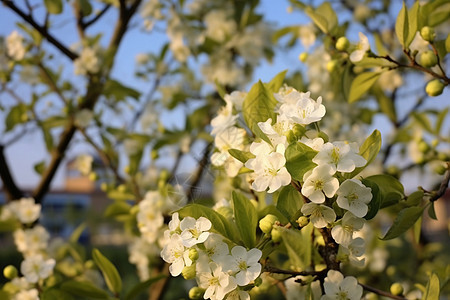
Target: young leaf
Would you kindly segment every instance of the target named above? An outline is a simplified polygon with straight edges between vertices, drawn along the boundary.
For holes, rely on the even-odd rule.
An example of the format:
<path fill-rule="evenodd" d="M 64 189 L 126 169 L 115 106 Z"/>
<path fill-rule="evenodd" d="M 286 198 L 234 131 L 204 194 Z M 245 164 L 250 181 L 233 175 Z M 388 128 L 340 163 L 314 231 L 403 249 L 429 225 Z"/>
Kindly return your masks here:
<path fill-rule="evenodd" d="M 414 240 L 418 245 L 420 238 L 421 231 L 422 225 L 422 215 L 415 223 L 413 227 Z"/>
<path fill-rule="evenodd" d="M 380 72 L 364 72 L 355 77 L 355 78 L 351 84 L 349 93 L 348 102 L 352 103 L 360 99 L 372 86 L 377 80 L 381 74 Z"/>
<path fill-rule="evenodd" d="M 431 202 L 428 209 L 428 213 L 429 217 L 435 220 L 437 220 L 437 218 L 434 206 L 434 202 Z"/>
<path fill-rule="evenodd" d="M 288 146 L 285 153 L 286 161 L 286 167 L 294 180 L 303 181 L 303 175 L 317 165 L 311 161 L 316 156 L 317 152 L 311 148 L 300 142 L 298 142 Z"/>
<path fill-rule="evenodd" d="M 195 204 L 190 204 L 178 210 L 180 217 L 184 217 L 189 216 L 194 218 L 205 217 L 211 221 L 213 230 L 218 233 L 222 235 L 237 244 L 241 243 L 240 242 L 239 235 L 235 226 L 227 219 L 223 216 L 212 209 L 203 205 Z"/>
<path fill-rule="evenodd" d="M 287 229 L 283 227 L 279 228 L 283 242 L 287 250 L 290 260 L 290 264 L 295 267 L 295 269 L 303 270 L 309 267 L 311 262 L 313 246 L 311 240 L 311 235 L 314 228 L 311 222 L 300 231 L 291 229 Z"/>
<path fill-rule="evenodd" d="M 61 290 L 80 297 L 91 299 L 109 299 L 109 296 L 107 292 L 95 286 L 89 282 L 84 282 L 72 280 L 65 282 L 60 285 Z"/>
<path fill-rule="evenodd" d="M 425 207 L 409 207 L 400 211 L 393 224 L 389 229 L 385 236 L 381 240 L 388 240 L 393 239 L 399 236 L 405 232 L 415 224 L 417 220 L 421 217 Z"/>
<path fill-rule="evenodd" d="M 254 84 L 247 95 L 244 100 L 243 107 L 243 113 L 244 119 L 246 123 L 253 132 L 258 122 L 264 122 L 271 118 L 275 120 L 276 115 L 274 111 L 277 102 L 272 93 L 265 86 L 261 81 Z"/>
<path fill-rule="evenodd" d="M 419 1 L 416 1 L 408 12 L 408 32 L 404 47 L 408 48 L 415 36 L 417 31 L 419 30 L 419 14 L 420 6 Z"/>
<path fill-rule="evenodd" d="M 366 179 L 376 183 L 378 185 L 381 195 L 381 200 L 380 209 L 397 203 L 404 198 L 404 188 L 402 184 L 395 178 L 389 175 L 385 175 L 379 174 L 381 175 L 375 175 L 367 177 Z"/>
<path fill-rule="evenodd" d="M 232 193 L 233 207 L 236 225 L 241 236 L 242 240 L 247 248 L 253 248 L 256 243 L 256 229 L 258 225 L 258 218 L 256 210 L 252 203 L 246 197 L 239 193 L 233 191 Z"/>
<path fill-rule="evenodd" d="M 395 27 L 395 31 L 398 39 L 401 44 L 405 49 L 409 47 L 408 46 L 406 42 L 408 38 L 409 26 L 408 15 L 408 11 L 405 3 L 403 1 L 403 5 L 397 17 Z"/>
<path fill-rule="evenodd" d="M 376 157 L 380 150 L 382 141 L 381 140 L 381 135 L 379 131 L 378 130 L 374 130 L 372 134 L 367 138 L 361 146 L 360 149 L 359 153 L 362 157 L 366 159 L 367 162 L 365 166 L 356 168 L 353 172 L 346 174 L 345 173 L 345 178 L 352 178 L 358 174 L 372 162 Z"/>
<path fill-rule="evenodd" d="M 434 129 L 434 134 L 439 135 L 442 127 L 442 125 L 449 111 L 449 109 L 448 107 L 439 112 L 439 113 L 437 117 L 435 131 Z"/>
<path fill-rule="evenodd" d="M 377 184 L 374 182 L 368 179 L 363 179 L 362 182 L 367 187 L 371 188 L 372 198 L 368 205 L 368 211 L 366 215 L 365 214 L 364 219 L 369 220 L 376 216 L 380 207 L 381 203 L 381 193 L 379 188 Z"/>
<path fill-rule="evenodd" d="M 93 259 L 96 264 L 100 269 L 105 279 L 106 284 L 111 292 L 115 294 L 119 294 L 122 289 L 122 281 L 118 272 L 115 266 L 97 249 L 93 249 L 92 254 Z"/>
<path fill-rule="evenodd" d="M 422 299 L 425 300 L 438 300 L 440 299 L 439 294 L 440 296 L 440 284 L 438 276 L 434 273 L 432 273 L 425 289 L 424 295 L 423 295 Z"/>
<path fill-rule="evenodd" d="M 243 151 L 236 149 L 229 149 L 228 151 L 230 154 L 232 156 L 243 163 L 247 163 L 245 162 L 250 159 L 256 157 L 250 152 Z"/>
<path fill-rule="evenodd" d="M 433 133 L 433 131 L 430 120 L 429 119 L 426 114 L 427 113 L 420 113 L 416 112 L 412 114 L 412 116 L 418 124 L 419 123 L 422 127 L 422 128 L 431 133 Z"/>
<path fill-rule="evenodd" d="M 63 4 L 62 0 L 44 0 L 44 3 L 48 12 L 51 14 L 60 14 L 63 10 Z"/>
<path fill-rule="evenodd" d="M 270 82 L 266 84 L 267 89 L 271 92 L 274 93 L 278 93 L 279 90 L 283 84 L 285 76 L 287 72 L 287 70 L 284 70 L 276 75 Z"/>
<path fill-rule="evenodd" d="M 307 7 L 305 10 L 305 12 L 312 20 L 317 27 L 325 33 L 328 33 L 328 23 L 326 18 L 313 10 L 311 7 Z"/>
<path fill-rule="evenodd" d="M 295 217 L 297 216 L 297 212 L 301 209 L 303 200 L 299 192 L 292 186 L 288 184 L 288 186 L 283 187 L 278 197 L 277 203 L 277 207 L 280 212 L 288 219 L 289 219 L 291 223 L 295 221 Z"/>
<path fill-rule="evenodd" d="M 338 20 L 337 16 L 330 3 L 328 2 L 323 2 L 318 8 L 317 6 L 316 12 L 326 19 L 327 23 L 327 31 L 330 32 L 338 26 Z"/>
<path fill-rule="evenodd" d="M 391 98 L 386 96 L 385 92 L 378 86 L 377 85 L 374 89 L 375 96 L 377 100 L 380 110 L 390 119 L 392 123 L 396 123 L 397 121 L 396 107 L 395 107 L 394 103 Z"/>

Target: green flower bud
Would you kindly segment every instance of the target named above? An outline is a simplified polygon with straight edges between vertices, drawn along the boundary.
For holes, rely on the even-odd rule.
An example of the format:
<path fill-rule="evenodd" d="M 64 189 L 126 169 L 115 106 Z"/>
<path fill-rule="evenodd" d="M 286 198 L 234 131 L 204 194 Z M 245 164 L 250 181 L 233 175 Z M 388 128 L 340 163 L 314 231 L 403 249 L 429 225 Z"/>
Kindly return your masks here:
<path fill-rule="evenodd" d="M 439 140 L 437 139 L 433 139 L 431 142 L 431 146 L 434 148 L 436 148 L 438 146 L 439 142 Z"/>
<path fill-rule="evenodd" d="M 434 52 L 430 50 L 429 50 L 422 53 L 419 59 L 419 63 L 423 66 L 427 68 L 429 68 L 435 66 L 437 63 L 437 58 Z"/>
<path fill-rule="evenodd" d="M 305 62 L 308 57 L 308 53 L 304 52 L 300 54 L 299 57 L 298 57 L 301 62 Z"/>
<path fill-rule="evenodd" d="M 121 184 L 117 187 L 117 191 L 121 192 L 119 193 L 124 193 L 127 189 L 126 185 L 122 184 Z"/>
<path fill-rule="evenodd" d="M 299 124 L 295 124 L 292 130 L 292 131 L 298 140 L 299 139 L 305 134 L 305 131 L 306 133 L 305 127 Z"/>
<path fill-rule="evenodd" d="M 418 148 L 420 152 L 425 153 L 429 151 L 430 149 L 429 145 L 424 141 L 423 140 L 419 142 Z"/>
<path fill-rule="evenodd" d="M 443 91 L 444 89 L 444 85 L 440 80 L 436 79 L 432 80 L 427 84 L 425 89 L 427 94 L 432 97 L 440 95 Z"/>
<path fill-rule="evenodd" d="M 308 225 L 309 221 L 309 218 L 305 216 L 301 216 L 297 219 L 296 223 L 297 222 L 300 227 L 304 227 Z"/>
<path fill-rule="evenodd" d="M 194 263 L 193 265 L 189 266 L 185 266 L 182 271 L 181 273 L 183 277 L 185 280 L 189 280 L 195 278 L 196 274 L 196 267 Z"/>
<path fill-rule="evenodd" d="M 346 51 L 350 45 L 350 43 L 348 39 L 344 36 L 345 37 L 340 37 L 337 41 L 335 45 L 336 49 L 340 51 Z"/>
<path fill-rule="evenodd" d="M 90 179 L 88 180 L 95 181 L 99 179 L 99 178 L 98 174 L 95 172 L 90 172 L 88 178 Z"/>
<path fill-rule="evenodd" d="M 16 267 L 12 265 L 8 265 L 3 269 L 3 273 L 4 277 L 11 280 L 12 279 L 16 278 L 18 275 L 18 271 Z"/>
<path fill-rule="evenodd" d="M 442 164 L 438 164 L 438 165 L 434 167 L 434 171 L 438 174 L 440 175 L 444 175 L 445 171 L 446 173 L 447 167 L 446 169 L 445 165 Z"/>
<path fill-rule="evenodd" d="M 332 60 L 328 62 L 326 66 L 327 71 L 330 73 L 334 72 L 337 68 L 338 64 L 338 61 L 336 60 Z"/>
<path fill-rule="evenodd" d="M 20 118 L 22 122 L 27 122 L 29 119 L 28 114 L 26 113 L 22 113 Z"/>
<path fill-rule="evenodd" d="M 439 160 L 443 161 L 447 161 L 450 160 L 450 157 L 445 153 L 440 152 L 437 156 Z"/>
<path fill-rule="evenodd" d="M 198 252 L 195 248 L 191 248 L 190 250 L 189 248 L 189 259 L 193 260 L 191 261 L 195 261 L 197 260 L 199 256 Z"/>
<path fill-rule="evenodd" d="M 292 130 L 290 130 L 287 135 L 287 140 L 289 144 L 296 142 L 298 139 Z"/>
<path fill-rule="evenodd" d="M 254 280 L 254 284 L 256 287 L 260 286 L 263 282 L 263 280 L 259 277 Z"/>
<path fill-rule="evenodd" d="M 189 290 L 189 299 L 198 300 L 203 299 L 203 295 L 205 291 L 205 290 L 199 287 L 194 287 Z"/>
<path fill-rule="evenodd" d="M 390 287 L 390 292 L 394 295 L 398 296 L 403 294 L 403 288 L 401 284 L 397 282 L 395 283 L 393 283 Z"/>
<path fill-rule="evenodd" d="M 436 34 L 434 30 L 434 28 L 426 26 L 421 29 L 420 34 L 425 41 L 432 42 L 436 36 Z"/>
<path fill-rule="evenodd" d="M 399 175 L 400 171 L 398 167 L 394 165 L 389 165 L 391 166 L 388 166 L 386 171 L 387 171 L 388 174 L 393 176 L 396 177 Z"/>
<path fill-rule="evenodd" d="M 273 228 L 271 232 L 272 241 L 276 243 L 282 242 L 281 241 L 281 233 L 279 229 L 277 228 Z"/>
<path fill-rule="evenodd" d="M 279 220 L 278 219 L 275 215 L 269 214 L 267 215 L 259 221 L 259 226 L 263 233 L 269 234 L 272 231 L 274 223 Z"/>

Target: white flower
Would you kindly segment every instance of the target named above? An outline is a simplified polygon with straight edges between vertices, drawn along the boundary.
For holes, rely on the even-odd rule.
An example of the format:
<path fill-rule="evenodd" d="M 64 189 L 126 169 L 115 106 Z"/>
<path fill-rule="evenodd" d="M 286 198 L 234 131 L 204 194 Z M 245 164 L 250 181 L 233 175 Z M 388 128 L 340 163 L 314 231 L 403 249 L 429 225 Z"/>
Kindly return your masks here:
<path fill-rule="evenodd" d="M 23 290 L 16 294 L 12 299 L 13 300 L 39 300 L 39 293 L 37 289 L 32 289 L 28 290 Z"/>
<path fill-rule="evenodd" d="M 86 176 L 91 172 L 92 167 L 93 157 L 90 155 L 86 154 L 82 154 L 77 157 L 74 164 L 76 169 L 83 175 Z"/>
<path fill-rule="evenodd" d="M 365 54 L 370 48 L 370 45 L 368 39 L 363 33 L 359 32 L 359 42 L 356 46 L 356 50 L 351 53 L 350 55 L 350 59 L 353 63 L 361 61 Z"/>
<path fill-rule="evenodd" d="M 371 188 L 365 186 L 359 180 L 355 179 L 348 179 L 341 184 L 336 194 L 338 195 L 336 203 L 337 202 L 338 206 L 351 212 L 357 217 L 361 218 L 365 216 L 368 212 L 368 208 L 367 204 L 371 201 L 372 197 Z"/>
<path fill-rule="evenodd" d="M 299 34 L 302 44 L 304 47 L 304 48 L 308 49 L 314 44 L 316 40 L 315 27 L 312 23 L 309 24 L 304 26 L 300 26 L 299 30 Z"/>
<path fill-rule="evenodd" d="M 47 259 L 46 261 L 42 255 L 35 255 L 29 257 L 22 261 L 20 269 L 22 274 L 23 274 L 28 282 L 33 283 L 37 283 L 41 279 L 45 279 L 53 273 L 53 269 L 55 265 L 55 259 Z"/>
<path fill-rule="evenodd" d="M 254 170 L 254 180 L 251 187 L 256 191 L 264 191 L 269 187 L 268 193 L 273 193 L 281 187 L 290 184 L 291 180 L 291 177 L 285 166 L 286 160 L 284 156 L 284 151 L 285 149 L 283 144 L 279 144 L 277 148 L 277 152 L 273 152 L 269 154 L 266 154 L 268 143 L 265 147 L 263 143 L 257 150 L 253 149 L 252 153 L 258 153 L 255 159 L 250 159 L 244 164 L 248 168 Z"/>
<path fill-rule="evenodd" d="M 310 220 L 314 226 L 314 227 L 318 228 L 322 228 L 335 221 L 336 215 L 333 209 L 327 206 L 320 204 L 311 203 L 307 203 L 302 206 L 301 211 L 305 216 L 310 215 Z"/>
<path fill-rule="evenodd" d="M 183 245 L 188 248 L 193 246 L 197 244 L 205 242 L 208 237 L 210 233 L 207 230 L 211 229 L 212 224 L 208 219 L 204 217 L 200 217 L 200 218 L 196 220 L 191 217 L 187 217 L 182 220 L 180 224 L 180 228 L 182 231 L 181 236 Z"/>
<path fill-rule="evenodd" d="M 351 212 L 347 211 L 344 215 L 341 221 L 342 221 L 340 225 L 333 226 L 331 233 L 333 238 L 337 243 L 346 247 L 352 242 L 354 232 L 359 230 L 363 227 L 364 223 L 364 219 L 354 216 Z"/>
<path fill-rule="evenodd" d="M 143 200 L 139 204 L 139 211 L 136 217 L 137 221 L 137 225 L 140 231 L 146 238 L 149 243 L 153 242 L 157 239 L 158 235 L 158 231 L 164 223 L 164 218 L 157 204 L 158 198 L 159 193 L 152 191 L 152 193 L 148 192 Z M 152 197 L 150 196 L 156 193 L 156 197 Z"/>
<path fill-rule="evenodd" d="M 306 125 L 315 122 L 320 121 L 326 112 L 325 106 L 321 104 L 323 99 L 320 97 L 315 101 L 310 98 L 310 92 L 305 93 L 299 92 L 293 88 L 287 87 L 283 87 L 279 92 L 274 94 L 275 97 L 280 103 L 278 110 L 280 117 L 302 125 Z"/>
<path fill-rule="evenodd" d="M 305 276 L 295 276 L 297 277 L 292 277 L 288 279 L 284 282 L 286 289 L 286 300 L 302 300 L 307 299 L 308 292 L 311 292 L 313 299 L 319 299 L 322 295 L 320 286 L 320 282 L 318 280 L 311 282 L 310 286 L 311 290 L 309 291 L 307 290 L 309 289 L 308 285 L 303 285 L 302 283 L 295 281 L 298 280 L 307 281 L 309 278 Z"/>
<path fill-rule="evenodd" d="M 101 66 L 101 62 L 98 57 L 98 55 L 94 49 L 87 47 L 82 50 L 82 51 L 80 55 L 74 62 L 74 73 L 77 75 L 86 75 L 89 73 L 95 73 L 99 72 Z"/>
<path fill-rule="evenodd" d="M 316 151 L 320 151 L 322 148 L 324 144 L 324 140 L 323 139 L 318 137 L 318 138 L 311 139 L 303 136 L 300 140 L 300 142 L 306 145 Z"/>
<path fill-rule="evenodd" d="M 244 150 L 244 140 L 246 133 L 244 129 L 233 126 L 221 131 L 216 135 L 215 139 L 215 145 L 219 152 L 212 153 L 211 159 L 211 163 L 215 166 L 224 166 L 228 176 L 231 177 L 235 177 L 240 169 L 244 164 L 233 157 L 232 157 L 228 151 L 230 149 Z"/>
<path fill-rule="evenodd" d="M 175 233 L 181 233 L 180 226 L 179 214 L 180 213 L 177 212 L 173 213 L 171 221 L 169 221 L 168 226 L 169 230 L 172 234 Z"/>
<path fill-rule="evenodd" d="M 178 276 L 182 271 L 184 267 L 192 265 L 192 261 L 189 257 L 189 249 L 186 249 L 183 245 L 183 241 L 179 235 L 175 234 L 171 236 L 170 241 L 163 249 L 161 252 L 161 256 L 166 263 L 170 263 L 169 270 L 172 276 Z"/>
<path fill-rule="evenodd" d="M 218 42 L 224 42 L 226 38 L 232 35 L 236 30 L 236 23 L 233 18 L 227 15 L 226 11 L 222 10 L 212 10 L 205 15 L 204 20 L 206 27 L 206 36 Z"/>
<path fill-rule="evenodd" d="M 211 120 L 211 126 L 213 127 L 211 133 L 213 135 L 215 135 L 220 132 L 225 130 L 230 127 L 235 125 L 238 115 L 233 115 L 233 104 L 229 98 L 225 98 L 226 105 L 222 107 L 219 111 L 217 116 Z"/>
<path fill-rule="evenodd" d="M 339 187 L 339 183 L 338 179 L 332 176 L 334 173 L 332 168 L 328 165 L 320 165 L 312 170 L 311 170 L 304 174 L 303 181 L 304 181 L 301 192 L 304 196 L 309 198 L 312 202 L 317 203 L 323 203 L 325 200 L 325 195 L 330 198 L 334 196 L 335 193 Z"/>
<path fill-rule="evenodd" d="M 223 237 L 220 235 L 212 233 L 211 232 L 208 238 L 204 243 L 204 250 L 199 253 L 204 254 L 202 253 L 206 254 L 208 261 L 212 260 L 218 263 L 222 261 L 224 257 L 226 257 L 229 253 L 229 249 L 227 244 L 223 242 Z"/>
<path fill-rule="evenodd" d="M 27 256 L 39 253 L 38 252 L 47 248 L 50 237 L 49 233 L 47 232 L 45 228 L 40 225 L 38 225 L 32 228 L 23 230 L 19 229 L 13 232 L 14 241 L 18 250 L 23 253 Z"/>
<path fill-rule="evenodd" d="M 226 94 L 224 97 L 224 99 L 226 103 L 231 102 L 233 106 L 237 111 L 241 111 L 242 109 L 243 103 L 245 98 L 247 94 L 246 92 L 238 91 L 234 91 L 230 94 Z"/>
<path fill-rule="evenodd" d="M 364 266 L 365 260 L 363 256 L 365 252 L 365 240 L 360 237 L 356 237 L 358 238 L 353 239 L 351 243 L 346 247 L 345 247 L 341 245 L 340 249 L 345 256 L 348 257 L 349 261 L 354 265 L 360 267 Z"/>
<path fill-rule="evenodd" d="M 332 167 L 334 172 L 352 172 L 357 167 L 361 167 L 365 165 L 367 161 L 363 157 L 358 154 L 359 148 L 356 143 L 336 142 L 332 143 L 325 143 L 319 153 L 311 160 L 320 166 L 326 164 Z"/>
<path fill-rule="evenodd" d="M 270 118 L 265 122 L 258 122 L 258 126 L 261 130 L 269 139 L 273 146 L 274 147 L 275 147 L 279 144 L 284 144 L 282 145 L 287 146 L 287 138 L 285 135 L 288 131 L 292 129 L 293 125 L 294 124 L 289 122 L 289 121 L 277 123 L 273 126 L 272 125 L 272 119 Z"/>
<path fill-rule="evenodd" d="M 234 278 L 227 273 L 222 271 L 222 267 L 214 262 L 210 262 L 208 266 L 209 271 L 205 272 L 201 272 L 197 274 L 197 281 L 200 288 L 206 289 L 204 296 L 204 299 L 219 300 L 224 299 L 225 295 L 235 289 L 237 285 Z"/>
<path fill-rule="evenodd" d="M 6 43 L 7 53 L 11 58 L 18 61 L 23 59 L 25 57 L 26 51 L 26 50 L 23 43 L 24 38 L 16 31 L 14 30 L 6 39 Z"/>
<path fill-rule="evenodd" d="M 360 300 L 362 296 L 363 289 L 358 283 L 355 277 L 351 276 L 345 277 L 338 271 L 333 270 L 329 270 L 325 279 L 324 285 L 325 295 L 321 296 L 321 300 Z"/>
<path fill-rule="evenodd" d="M 41 211 L 41 204 L 35 204 L 35 200 L 32 198 L 20 198 L 22 199 L 13 201 L 9 204 L 9 208 L 13 213 L 19 220 L 22 224 L 28 224 L 32 223 L 38 219 Z"/>
<path fill-rule="evenodd" d="M 254 248 L 247 251 L 244 247 L 240 246 L 234 246 L 231 251 L 231 255 L 225 258 L 224 265 L 226 270 L 230 270 L 235 277 L 237 285 L 244 286 L 248 284 L 254 280 L 260 275 L 261 271 L 261 264 L 258 262 L 262 255 L 262 252 L 258 249 Z"/>

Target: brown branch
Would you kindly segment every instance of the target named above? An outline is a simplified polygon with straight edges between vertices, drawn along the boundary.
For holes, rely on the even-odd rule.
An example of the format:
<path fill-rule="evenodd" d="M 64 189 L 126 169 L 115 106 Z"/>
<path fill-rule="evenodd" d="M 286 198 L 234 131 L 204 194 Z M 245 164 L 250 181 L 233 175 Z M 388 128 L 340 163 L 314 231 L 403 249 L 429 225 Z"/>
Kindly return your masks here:
<path fill-rule="evenodd" d="M 41 74 L 47 83 L 50 87 L 60 98 L 66 105 L 68 104 L 67 100 L 66 100 L 58 86 L 57 87 L 56 83 L 51 76 L 51 75 L 47 69 L 42 63 L 43 62 L 38 62 L 37 65 L 41 71 Z"/>
<path fill-rule="evenodd" d="M 438 191 L 432 192 L 432 196 L 430 199 L 431 202 L 433 202 L 437 200 L 444 195 L 449 185 L 450 177 L 450 162 L 447 162 L 447 170 L 445 174 L 445 176 L 441 183 L 439 188 Z"/>
<path fill-rule="evenodd" d="M 31 15 L 27 14 L 14 4 L 14 1 L 8 0 L 1 0 L 3 4 L 10 8 L 12 10 L 24 20 L 28 23 L 33 27 L 52 44 L 57 48 L 70 59 L 74 60 L 78 58 L 78 55 L 62 44 L 55 38 L 49 33 L 45 27 L 38 24 Z"/>
<path fill-rule="evenodd" d="M 110 4 L 107 4 L 95 17 L 88 21 L 82 24 L 83 28 L 85 29 L 92 25 L 96 22 L 108 11 L 111 6 Z"/>
<path fill-rule="evenodd" d="M 4 155 L 4 146 L 0 144 L 0 177 L 3 183 L 3 188 L 5 191 L 7 199 L 7 201 L 14 201 L 12 200 L 23 198 L 24 194 L 17 186 L 10 172 L 10 169 L 8 164 Z"/>
<path fill-rule="evenodd" d="M 296 271 L 280 269 L 275 267 L 265 265 L 262 272 L 263 272 L 288 275 L 295 276 L 317 276 L 322 279 L 326 277 L 327 272 L 327 268 L 321 271 Z"/>
<path fill-rule="evenodd" d="M 213 143 L 208 143 L 204 150 L 202 159 L 199 163 L 199 166 L 194 176 L 194 178 L 190 184 L 190 187 L 186 194 L 188 202 L 192 202 L 194 194 L 196 189 L 200 182 L 203 175 L 203 173 L 208 165 L 208 161 L 212 144 Z"/>
<path fill-rule="evenodd" d="M 390 293 L 384 291 L 361 283 L 357 283 L 361 286 L 366 290 L 382 296 L 387 297 L 392 299 L 401 300 L 406 300 L 406 298 L 399 296 L 394 295 Z"/>

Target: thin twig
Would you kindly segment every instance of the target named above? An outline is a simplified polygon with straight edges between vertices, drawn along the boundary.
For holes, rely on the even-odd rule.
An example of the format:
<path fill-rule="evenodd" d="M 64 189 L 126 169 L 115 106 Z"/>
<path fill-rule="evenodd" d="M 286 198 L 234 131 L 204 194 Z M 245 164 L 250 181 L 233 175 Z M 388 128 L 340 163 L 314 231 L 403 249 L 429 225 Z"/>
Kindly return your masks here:
<path fill-rule="evenodd" d="M 394 295 L 390 293 L 384 291 L 361 283 L 357 283 L 361 286 L 366 290 L 382 296 L 387 297 L 392 299 L 401 300 L 406 300 L 406 298 L 399 296 Z"/>
<path fill-rule="evenodd" d="M 86 29 L 90 26 L 94 24 L 97 21 L 108 11 L 111 6 L 110 4 L 107 4 L 95 17 L 88 21 L 84 23 L 83 24 L 83 28 Z"/>
<path fill-rule="evenodd" d="M 9 166 L 4 155 L 4 146 L 0 144 L 0 177 L 3 183 L 3 187 L 5 191 L 6 195 L 7 201 L 11 201 L 16 199 L 20 199 L 24 194 L 21 189 L 18 188 L 11 174 Z"/>
<path fill-rule="evenodd" d="M 431 202 L 433 202 L 437 200 L 444 195 L 449 185 L 450 177 L 450 162 L 447 162 L 447 170 L 438 190 L 439 191 L 432 192 L 432 196 L 430 199 Z"/>

